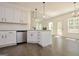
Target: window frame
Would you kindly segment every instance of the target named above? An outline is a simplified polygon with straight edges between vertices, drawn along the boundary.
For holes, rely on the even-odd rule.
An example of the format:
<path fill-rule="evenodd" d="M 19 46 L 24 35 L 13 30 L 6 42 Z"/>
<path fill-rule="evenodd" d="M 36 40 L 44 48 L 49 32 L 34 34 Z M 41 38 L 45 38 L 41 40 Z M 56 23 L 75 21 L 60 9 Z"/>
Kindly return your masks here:
<path fill-rule="evenodd" d="M 70 18 L 69 18 L 67 22 L 68 24 L 68 33 L 79 33 L 79 19 L 77 18 L 72 18 L 74 17 Z"/>

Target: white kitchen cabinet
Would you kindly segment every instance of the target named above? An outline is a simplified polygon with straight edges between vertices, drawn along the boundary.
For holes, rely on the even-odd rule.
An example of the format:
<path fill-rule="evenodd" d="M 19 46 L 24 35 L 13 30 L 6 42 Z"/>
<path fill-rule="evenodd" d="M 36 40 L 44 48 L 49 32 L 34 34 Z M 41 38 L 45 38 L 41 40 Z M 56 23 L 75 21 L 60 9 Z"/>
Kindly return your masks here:
<path fill-rule="evenodd" d="M 5 22 L 14 22 L 14 9 L 9 7 L 5 7 L 7 8 L 3 8 L 5 9 L 5 13 L 4 18 Z"/>
<path fill-rule="evenodd" d="M 0 22 L 4 22 L 4 21 L 3 18 L 4 20 L 4 16 L 5 10 L 4 12 L 4 7 L 1 7 L 0 5 Z"/>
<path fill-rule="evenodd" d="M 44 47 L 52 44 L 52 36 L 50 31 L 41 31 L 37 33 L 39 34 L 38 39 L 39 41 L 38 42 L 40 45 Z"/>
<path fill-rule="evenodd" d="M 0 6 L 0 22 L 9 23 L 16 23 L 23 24 L 27 24 L 28 18 L 29 17 L 28 14 L 29 16 L 28 12 L 21 9 L 12 7 L 4 6 Z"/>
<path fill-rule="evenodd" d="M 15 15 L 13 14 L 14 12 L 13 8 L 2 6 L 0 6 L 0 22 L 12 22 L 14 18 L 13 16 Z"/>
<path fill-rule="evenodd" d="M 37 39 L 37 32 L 35 31 L 27 31 L 27 42 L 30 43 L 37 43 L 38 42 Z"/>
<path fill-rule="evenodd" d="M 15 22 L 16 23 L 21 23 L 22 21 L 21 22 L 22 18 L 22 13 L 20 9 L 16 8 L 14 11 L 16 12 L 14 12 L 15 18 L 14 16 L 15 20 L 14 18 Z"/>
<path fill-rule="evenodd" d="M 28 19 L 29 21 L 28 16 L 29 18 L 28 14 L 28 12 L 27 14 L 24 10 L 23 13 L 23 23 L 27 23 Z"/>
<path fill-rule="evenodd" d="M 16 31 L 6 31 L 6 32 L 5 36 L 6 34 L 5 39 L 7 39 L 7 44 L 12 43 L 16 43 Z"/>
<path fill-rule="evenodd" d="M 4 44 L 3 43 L 3 36 L 4 38 L 3 34 L 4 34 L 1 30 L 0 33 L 0 45 Z"/>
<path fill-rule="evenodd" d="M 14 13 L 15 17 L 14 15 L 15 20 L 14 18 L 16 24 L 17 23 L 22 23 L 27 24 L 28 20 L 28 16 L 29 18 L 28 14 L 29 16 L 28 12 L 27 12 L 23 10 L 17 9 L 17 8 L 13 10 L 15 10 Z"/>
<path fill-rule="evenodd" d="M 21 23 L 27 23 L 28 19 L 29 16 L 27 15 L 29 15 L 26 11 L 20 10 L 19 15 L 20 16 L 19 21 Z"/>
<path fill-rule="evenodd" d="M 52 38 L 51 31 L 41 31 L 37 30 L 39 31 L 27 31 L 27 43 L 37 43 L 43 47 L 45 47 L 52 44 Z"/>
<path fill-rule="evenodd" d="M 16 31 L 0 31 L 0 47 L 4 47 L 14 45 L 16 45 Z"/>

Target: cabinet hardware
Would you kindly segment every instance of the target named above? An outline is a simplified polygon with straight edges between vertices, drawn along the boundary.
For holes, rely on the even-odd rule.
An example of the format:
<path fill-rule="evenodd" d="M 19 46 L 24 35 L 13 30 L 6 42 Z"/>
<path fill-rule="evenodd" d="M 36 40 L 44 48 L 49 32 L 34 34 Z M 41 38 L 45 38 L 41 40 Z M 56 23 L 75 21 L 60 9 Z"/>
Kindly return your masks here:
<path fill-rule="evenodd" d="M 33 36 L 33 34 L 30 35 Z"/>
<path fill-rule="evenodd" d="M 39 37 L 38 39 L 40 39 Z"/>
<path fill-rule="evenodd" d="M 3 23 L 3 19 L 2 17 L 2 21 Z"/>
<path fill-rule="evenodd" d="M 3 34 L 2 37 L 3 38 L 4 38 Z"/>
<path fill-rule="evenodd" d="M 37 35 L 40 36 L 40 34 Z"/>
<path fill-rule="evenodd" d="M 7 38 L 7 35 L 5 35 L 5 38 Z"/>
<path fill-rule="evenodd" d="M 40 33 L 39 31 L 38 34 Z"/>
<path fill-rule="evenodd" d="M 11 33 L 13 32 L 8 32 Z"/>
<path fill-rule="evenodd" d="M 5 21 L 6 23 L 6 19 L 5 17 Z"/>
<path fill-rule="evenodd" d="M 38 42 L 40 42 L 39 40 Z"/>

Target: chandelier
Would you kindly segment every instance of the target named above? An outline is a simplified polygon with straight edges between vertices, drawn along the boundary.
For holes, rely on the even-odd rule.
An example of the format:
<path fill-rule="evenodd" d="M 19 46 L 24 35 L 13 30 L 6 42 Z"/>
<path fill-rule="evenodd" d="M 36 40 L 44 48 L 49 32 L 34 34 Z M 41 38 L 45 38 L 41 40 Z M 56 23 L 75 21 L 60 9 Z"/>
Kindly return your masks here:
<path fill-rule="evenodd" d="M 35 8 L 35 22 L 40 22 L 38 14 L 39 14 L 37 8 Z"/>
<path fill-rule="evenodd" d="M 37 18 L 37 8 L 35 8 L 35 18 Z"/>
<path fill-rule="evenodd" d="M 45 2 L 43 2 L 43 3 L 43 19 L 46 17 L 45 12 L 45 7 L 46 9 Z"/>
<path fill-rule="evenodd" d="M 78 19 L 78 15 L 79 17 L 78 12 L 77 3 L 75 2 L 73 2 L 74 7 L 73 16 L 74 19 Z"/>

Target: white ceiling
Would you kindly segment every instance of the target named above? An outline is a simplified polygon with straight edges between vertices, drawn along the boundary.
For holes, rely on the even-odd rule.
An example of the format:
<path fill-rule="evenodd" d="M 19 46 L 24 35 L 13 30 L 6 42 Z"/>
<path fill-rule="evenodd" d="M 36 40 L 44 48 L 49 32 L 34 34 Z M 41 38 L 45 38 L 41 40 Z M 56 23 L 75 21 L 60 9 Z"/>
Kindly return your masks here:
<path fill-rule="evenodd" d="M 46 2 L 46 14 L 51 17 L 53 17 L 60 14 L 72 11 L 73 9 L 73 3 L 71 2 Z M 41 2 L 10 2 L 10 3 L 18 5 L 25 8 L 29 10 L 34 10 L 36 7 L 41 14 L 43 11 L 42 7 L 43 3 Z M 77 5 L 79 6 L 78 2 Z"/>

